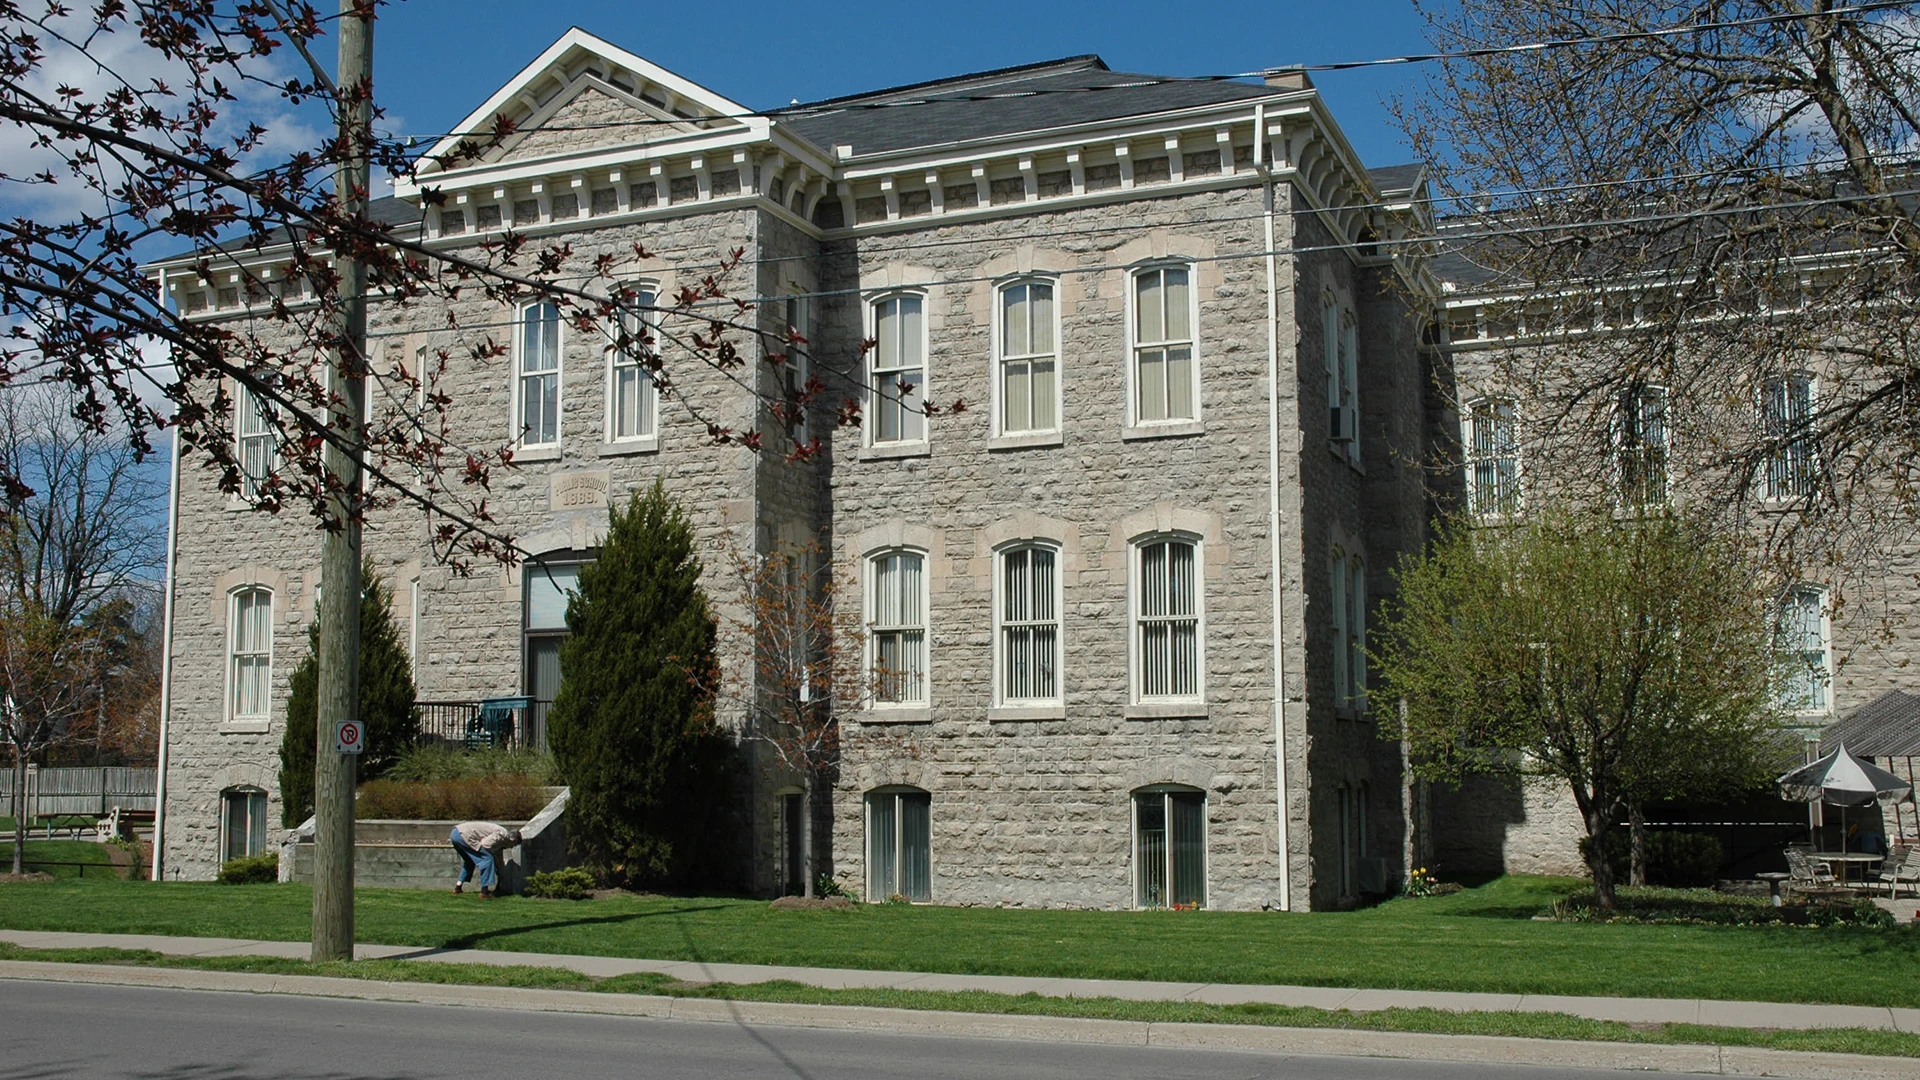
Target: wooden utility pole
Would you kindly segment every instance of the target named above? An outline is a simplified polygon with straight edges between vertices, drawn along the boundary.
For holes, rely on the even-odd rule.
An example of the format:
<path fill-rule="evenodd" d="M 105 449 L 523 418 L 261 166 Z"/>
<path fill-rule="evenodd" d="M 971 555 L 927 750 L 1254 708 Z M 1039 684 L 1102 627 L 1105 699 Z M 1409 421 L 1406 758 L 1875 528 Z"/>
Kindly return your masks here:
<path fill-rule="evenodd" d="M 339 310 L 330 344 L 333 395 L 328 422 L 345 444 L 329 442 L 324 453 L 333 494 L 332 527 L 323 535 L 315 770 L 315 853 L 311 959 L 316 962 L 354 958 L 354 832 L 355 756 L 337 751 L 335 743 L 339 723 L 357 722 L 362 550 L 359 511 L 366 361 L 366 268 L 352 248 L 360 240 L 352 236 L 336 247 L 334 266 L 339 278 Z M 336 170 L 336 195 L 346 216 L 364 218 L 368 202 L 371 102 L 373 6 L 366 0 L 341 0 L 338 31 L 337 117 L 342 158 Z"/>

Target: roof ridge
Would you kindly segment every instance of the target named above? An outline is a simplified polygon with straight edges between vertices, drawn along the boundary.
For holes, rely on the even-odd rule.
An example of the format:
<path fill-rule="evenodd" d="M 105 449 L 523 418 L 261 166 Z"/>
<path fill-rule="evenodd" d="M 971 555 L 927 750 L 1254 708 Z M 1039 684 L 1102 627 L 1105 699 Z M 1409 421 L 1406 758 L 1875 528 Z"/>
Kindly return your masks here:
<path fill-rule="evenodd" d="M 769 111 L 776 117 L 785 112 L 804 109 L 808 110 L 865 101 L 878 101 L 908 93 L 925 91 L 936 87 L 954 89 L 971 88 L 1014 79 L 1085 70 L 1111 71 L 1099 54 L 1089 53 L 1062 58 L 951 76 L 813 101 Z"/>

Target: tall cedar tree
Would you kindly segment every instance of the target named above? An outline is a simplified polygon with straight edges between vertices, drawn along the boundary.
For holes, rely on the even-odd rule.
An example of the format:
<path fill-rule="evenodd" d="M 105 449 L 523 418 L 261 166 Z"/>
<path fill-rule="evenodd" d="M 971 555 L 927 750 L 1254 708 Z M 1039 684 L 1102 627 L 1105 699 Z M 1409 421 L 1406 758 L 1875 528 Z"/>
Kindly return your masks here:
<path fill-rule="evenodd" d="M 363 568 L 359 673 L 359 716 L 366 733 L 365 748 L 359 762 L 359 777 L 364 780 L 380 777 L 419 737 L 419 720 L 415 704 L 416 692 L 409 655 L 391 609 L 391 592 L 370 565 Z M 317 621 L 308 627 L 308 653 L 290 676 L 286 723 L 280 753 L 280 790 L 283 796 L 283 823 L 292 828 L 313 813 L 318 671 L 317 660 L 319 627 Z"/>
<path fill-rule="evenodd" d="M 714 879 L 724 861 L 711 841 L 725 803 L 725 768 L 730 743 L 715 724 L 712 687 L 717 627 L 699 583 L 702 569 L 690 520 L 657 481 L 645 495 L 634 494 L 625 510 L 615 507 L 597 561 L 583 567 L 566 615 L 571 635 L 561 647 L 562 682 L 548 718 L 549 740 L 558 770 L 571 789 L 567 830 L 576 855 L 598 877 L 613 883 L 682 885 Z M 528 564 L 523 573 L 540 574 L 538 564 Z"/>
<path fill-rule="evenodd" d="M 1373 700 L 1400 706 L 1380 709 L 1383 736 L 1405 738 L 1418 776 L 1455 783 L 1469 774 L 1521 772 L 1558 779 L 1569 787 L 1587 827 L 1596 897 L 1599 907 L 1612 908 L 1615 890 L 1608 858 L 1613 829 L 1632 805 L 1678 797 L 1711 798 L 1748 789 L 1776 761 L 1775 665 L 1765 599 L 1769 594 L 1749 553 L 1738 541 L 1703 524 L 1664 516 L 1621 522 L 1604 512 L 1541 514 L 1509 527 L 1447 529 L 1424 557 L 1403 561 L 1374 660 L 1379 677 Z"/>

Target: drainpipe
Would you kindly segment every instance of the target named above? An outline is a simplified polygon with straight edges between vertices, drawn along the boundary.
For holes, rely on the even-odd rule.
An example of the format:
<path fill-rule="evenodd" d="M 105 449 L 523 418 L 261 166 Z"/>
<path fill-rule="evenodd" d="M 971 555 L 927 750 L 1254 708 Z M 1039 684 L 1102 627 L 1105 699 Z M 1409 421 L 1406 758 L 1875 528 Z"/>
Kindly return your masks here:
<path fill-rule="evenodd" d="M 167 785 L 173 648 L 181 453 L 178 427 L 173 430 L 168 511 L 167 548 L 164 577 L 162 674 L 160 692 L 160 723 L 157 768 L 155 819 L 150 875 L 152 881 L 163 881 Z M 163 279 L 161 297 L 165 297 L 165 284 Z"/>
<path fill-rule="evenodd" d="M 1263 102 L 1254 107 L 1253 167 L 1263 175 L 1265 260 L 1267 295 L 1267 373 L 1269 414 L 1268 418 L 1270 577 L 1273 645 L 1272 673 L 1276 779 L 1277 844 L 1279 867 L 1279 910 L 1291 910 L 1290 844 L 1285 691 L 1286 654 L 1284 638 L 1280 493 L 1278 272 L 1275 219 L 1275 176 L 1268 157 L 1265 107 Z"/>

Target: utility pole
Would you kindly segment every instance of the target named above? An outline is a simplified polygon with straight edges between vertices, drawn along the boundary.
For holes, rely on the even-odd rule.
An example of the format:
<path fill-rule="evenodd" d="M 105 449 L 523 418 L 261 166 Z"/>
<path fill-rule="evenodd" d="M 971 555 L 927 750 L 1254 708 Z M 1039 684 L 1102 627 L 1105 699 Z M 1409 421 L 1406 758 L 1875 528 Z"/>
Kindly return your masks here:
<path fill-rule="evenodd" d="M 352 248 L 360 240 L 351 237 L 336 247 L 334 265 L 339 281 L 339 308 L 329 345 L 333 392 L 328 423 L 345 444 L 328 442 L 324 452 L 332 499 L 332 524 L 323 537 L 315 769 L 315 852 L 311 959 L 316 962 L 354 958 L 354 831 L 355 757 L 335 749 L 339 724 L 357 722 L 362 550 L 359 516 L 366 362 L 366 269 Z M 345 216 L 363 219 L 368 204 L 371 103 L 373 6 L 369 0 L 341 0 L 338 24 L 337 119 L 342 158 L 336 170 L 335 193 Z"/>

